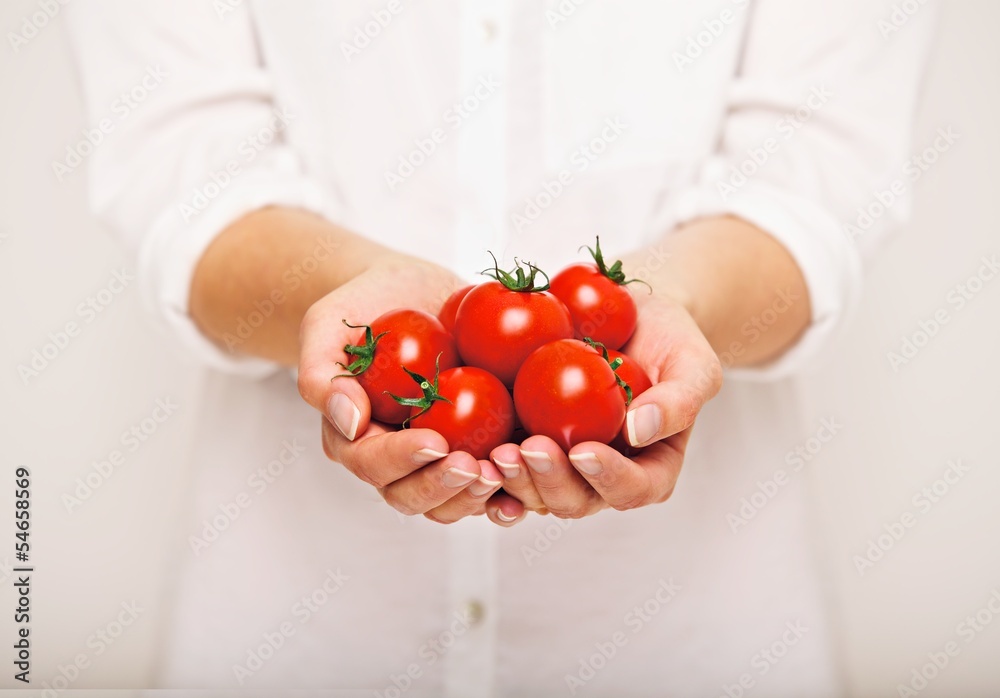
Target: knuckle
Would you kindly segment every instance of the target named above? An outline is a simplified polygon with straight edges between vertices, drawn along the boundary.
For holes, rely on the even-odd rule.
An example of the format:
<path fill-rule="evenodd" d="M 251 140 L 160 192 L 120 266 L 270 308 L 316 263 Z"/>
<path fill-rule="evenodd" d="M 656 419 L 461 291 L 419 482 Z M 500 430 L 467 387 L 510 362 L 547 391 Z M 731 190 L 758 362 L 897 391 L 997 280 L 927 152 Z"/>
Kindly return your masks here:
<path fill-rule="evenodd" d="M 413 516 L 422 512 L 416 510 L 407 503 L 404 499 L 400 497 L 397 491 L 391 488 L 379 490 L 383 498 L 387 504 L 405 516 Z"/>
<path fill-rule="evenodd" d="M 377 473 L 370 473 L 365 470 L 359 470 L 355 473 L 361 480 L 380 490 L 385 490 L 391 482 L 385 477 Z"/>
<path fill-rule="evenodd" d="M 387 476 L 375 469 L 368 468 L 361 464 L 345 459 L 344 465 L 359 479 L 377 489 L 384 497 L 386 493 L 392 491 L 395 497 L 395 492 L 388 486 L 393 483 Z"/>
<path fill-rule="evenodd" d="M 336 461 L 335 453 L 331 441 L 330 429 L 324 425 L 321 431 L 321 443 L 324 454 L 330 461 Z"/>
<path fill-rule="evenodd" d="M 305 312 L 300 323 L 298 334 L 301 346 L 305 337 L 314 327 L 318 325 L 320 321 L 319 317 L 320 313 L 317 305 L 313 303 Z"/>
<path fill-rule="evenodd" d="M 418 482 L 417 489 L 417 497 L 423 502 L 432 502 L 440 498 L 438 485 L 426 476 Z"/>
<path fill-rule="evenodd" d="M 629 495 L 626 498 L 610 502 L 612 508 L 618 511 L 627 511 L 639 508 L 645 506 L 649 503 L 649 497 L 644 493 Z"/>
<path fill-rule="evenodd" d="M 549 512 L 557 518 L 564 519 L 579 519 L 584 517 L 589 513 L 589 509 L 586 504 L 574 502 L 575 503 L 553 507 L 549 506 Z"/>
<path fill-rule="evenodd" d="M 322 386 L 322 379 L 316 369 L 306 366 L 300 368 L 297 379 L 297 388 L 301 397 L 308 402 L 318 393 L 317 386 Z"/>
<path fill-rule="evenodd" d="M 686 391 L 682 397 L 677 408 L 682 430 L 689 428 L 694 424 L 699 413 L 703 403 L 698 394 L 693 391 Z"/>
<path fill-rule="evenodd" d="M 445 525 L 453 523 L 457 520 L 450 517 L 436 515 L 429 512 L 424 512 L 423 516 L 432 522 L 440 524 Z"/>

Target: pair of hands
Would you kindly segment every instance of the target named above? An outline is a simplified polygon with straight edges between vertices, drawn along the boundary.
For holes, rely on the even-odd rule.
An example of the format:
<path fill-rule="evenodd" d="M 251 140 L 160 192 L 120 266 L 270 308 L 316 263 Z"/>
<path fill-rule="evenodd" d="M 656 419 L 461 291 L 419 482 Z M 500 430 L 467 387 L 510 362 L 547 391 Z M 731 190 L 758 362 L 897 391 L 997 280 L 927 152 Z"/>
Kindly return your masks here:
<path fill-rule="evenodd" d="M 718 392 L 723 378 L 720 361 L 687 309 L 671 298 L 641 291 L 635 296 L 639 309 L 638 329 L 623 350 L 646 370 L 654 385 L 631 403 L 623 431 L 630 445 L 643 448 L 630 458 L 603 443 L 581 442 L 566 453 L 546 436 L 531 436 L 521 444 L 503 444 L 492 451 L 490 460 L 478 460 L 463 452 L 450 452 L 443 436 L 429 429 L 398 429 L 370 420 L 370 404 L 364 391 L 353 377 L 331 378 L 344 372 L 337 364 L 349 362 L 342 348 L 356 337 L 341 321 L 370 322 L 387 311 L 406 306 L 436 315 L 445 299 L 463 283 L 457 276 L 432 263 L 397 255 L 379 261 L 311 306 L 301 324 L 298 388 L 303 398 L 323 414 L 322 439 L 325 454 L 377 489 L 386 502 L 405 515 L 421 514 L 443 524 L 484 513 L 499 526 L 512 526 L 530 509 L 562 518 L 582 518 L 609 507 L 622 511 L 665 501 L 673 491 L 694 421 L 704 404 Z"/>

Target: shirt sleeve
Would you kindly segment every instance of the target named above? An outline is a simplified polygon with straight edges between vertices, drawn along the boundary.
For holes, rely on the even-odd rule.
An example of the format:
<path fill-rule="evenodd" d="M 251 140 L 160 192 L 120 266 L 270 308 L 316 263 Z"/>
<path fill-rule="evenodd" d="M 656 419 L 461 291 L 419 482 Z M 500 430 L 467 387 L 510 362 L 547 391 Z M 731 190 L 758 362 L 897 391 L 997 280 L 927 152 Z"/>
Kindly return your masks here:
<path fill-rule="evenodd" d="M 279 369 L 277 364 L 233 355 L 212 343 L 199 331 L 188 314 L 189 289 L 196 264 L 215 236 L 242 215 L 269 205 L 293 206 L 329 216 L 329 206 L 319 185 L 304 174 L 299 159 L 283 138 L 288 128 L 295 128 L 295 115 L 276 104 L 272 81 L 260 57 L 247 2 L 220 14 L 215 3 L 198 0 L 93 0 L 67 7 L 67 24 L 79 71 L 90 129 L 102 129 L 103 137 L 87 159 L 90 206 L 121 240 L 134 264 L 143 301 L 157 325 L 202 363 L 226 371 L 260 378 Z"/>
<path fill-rule="evenodd" d="M 908 216 L 911 204 L 903 169 L 910 155 L 912 125 L 937 11 L 934 0 L 924 2 L 899 25 L 893 23 L 893 6 L 880 0 L 761 0 L 750 3 L 742 56 L 728 95 L 727 109 L 716 153 L 705 162 L 693 184 L 671 195 L 666 218 L 670 226 L 709 216 L 734 215 L 755 225 L 781 242 L 796 260 L 807 282 L 813 321 L 798 342 L 767 366 L 730 370 L 731 378 L 773 380 L 801 371 L 842 328 L 860 298 L 863 266 L 886 240 L 888 233 Z M 879 207 L 878 195 L 888 190 L 895 201 Z M 744 345 L 752 341 L 755 331 L 747 324 Z M 870 220 L 859 213 L 870 206 L 875 213 Z"/>

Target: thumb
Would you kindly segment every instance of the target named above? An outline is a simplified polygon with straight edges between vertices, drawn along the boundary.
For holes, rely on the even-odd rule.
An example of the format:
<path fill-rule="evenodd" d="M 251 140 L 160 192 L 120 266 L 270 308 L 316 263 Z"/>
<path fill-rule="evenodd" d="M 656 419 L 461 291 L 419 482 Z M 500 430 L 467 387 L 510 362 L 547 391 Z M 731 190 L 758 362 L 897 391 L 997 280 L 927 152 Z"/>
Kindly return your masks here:
<path fill-rule="evenodd" d="M 643 447 L 674 435 L 691 427 L 703 406 L 718 393 L 722 384 L 722 367 L 716 355 L 709 350 L 706 355 L 677 360 L 670 366 L 670 371 L 661 377 L 661 381 L 644 392 L 632 402 L 626 415 L 624 430 L 628 443 L 634 447 Z"/>
<path fill-rule="evenodd" d="M 315 305 L 304 317 L 300 331 L 300 355 L 298 371 L 298 389 L 303 399 L 328 418 L 341 434 L 351 441 L 366 430 L 370 421 L 371 409 L 368 397 L 356 378 L 349 375 L 344 367 L 350 363 L 350 358 L 344 350 L 344 345 L 357 343 L 364 330 L 352 329 L 344 325 L 340 316 L 332 308 L 321 313 Z"/>

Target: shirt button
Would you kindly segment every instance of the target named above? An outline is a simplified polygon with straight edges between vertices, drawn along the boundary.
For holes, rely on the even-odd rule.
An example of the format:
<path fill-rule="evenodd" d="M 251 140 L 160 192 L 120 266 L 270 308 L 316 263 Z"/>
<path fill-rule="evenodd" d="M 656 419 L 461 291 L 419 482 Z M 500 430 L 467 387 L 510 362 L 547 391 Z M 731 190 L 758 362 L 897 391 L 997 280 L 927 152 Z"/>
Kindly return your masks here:
<path fill-rule="evenodd" d="M 477 600 L 470 600 L 465 603 L 463 608 L 464 614 L 471 626 L 479 625 L 485 615 L 485 609 L 482 603 Z"/>
<path fill-rule="evenodd" d="M 491 20 L 484 20 L 481 25 L 482 37 L 484 42 L 489 43 L 494 39 L 497 33 L 497 27 L 495 22 Z"/>

